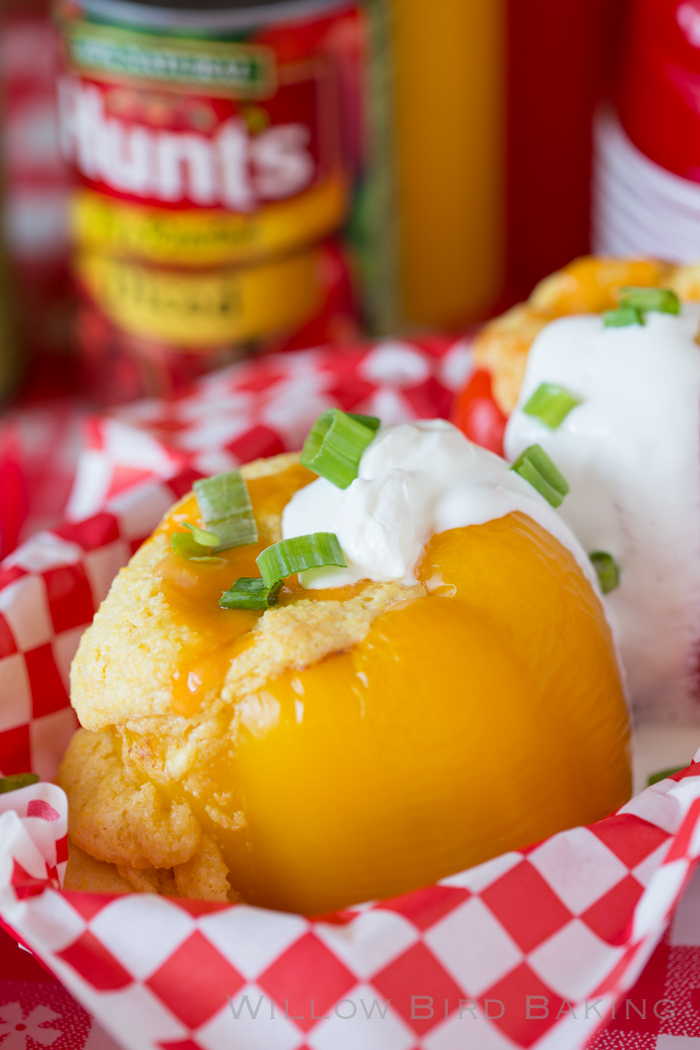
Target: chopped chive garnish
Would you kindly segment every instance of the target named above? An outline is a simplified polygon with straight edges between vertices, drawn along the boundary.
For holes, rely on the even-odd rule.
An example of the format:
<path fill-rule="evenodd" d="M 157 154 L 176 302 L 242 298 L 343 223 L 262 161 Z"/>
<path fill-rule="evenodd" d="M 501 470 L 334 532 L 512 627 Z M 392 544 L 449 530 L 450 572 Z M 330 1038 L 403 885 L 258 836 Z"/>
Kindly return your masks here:
<path fill-rule="evenodd" d="M 677 295 L 671 289 L 661 288 L 635 287 L 621 287 L 620 292 L 620 306 L 615 310 L 608 311 L 603 314 L 605 327 L 618 326 L 625 326 L 634 324 L 645 325 L 645 314 L 649 312 L 658 312 L 676 315 L 680 313 L 680 302 Z"/>
<path fill-rule="evenodd" d="M 225 559 L 211 555 L 211 545 L 198 543 L 193 534 L 187 533 L 173 533 L 171 537 L 171 546 L 175 554 L 187 560 L 192 561 L 219 564 L 223 564 Z M 205 535 L 211 535 L 199 530 L 195 530 Z M 218 545 L 213 549 L 219 549 Z"/>
<path fill-rule="evenodd" d="M 517 473 L 531 484 L 554 507 L 559 506 L 569 491 L 569 486 L 565 479 L 543 449 L 536 444 L 525 449 L 512 465 L 510 469 Z"/>
<path fill-rule="evenodd" d="M 631 306 L 622 306 L 617 309 L 603 312 L 604 327 L 620 327 L 632 325 L 644 325 L 644 319 L 639 310 Z"/>
<path fill-rule="evenodd" d="M 219 604 L 221 608 L 265 609 L 276 604 L 285 577 L 308 569 L 332 565 L 347 567 L 336 535 L 332 533 L 316 533 L 281 541 L 269 547 L 260 554 L 256 560 L 262 578 L 239 578 L 230 589 L 222 594 Z"/>
<path fill-rule="evenodd" d="M 204 547 L 218 547 L 220 543 L 218 535 L 201 529 L 188 522 L 182 522 L 183 526 L 191 531 L 193 537 L 196 543 Z"/>
<path fill-rule="evenodd" d="M 28 772 L 26 773 L 16 774 L 5 777 L 0 777 L 0 793 L 8 793 L 34 784 L 39 782 L 39 776 L 34 773 Z"/>
<path fill-rule="evenodd" d="M 206 554 L 208 548 L 202 548 L 197 542 L 192 535 L 185 533 L 173 533 L 171 536 L 171 547 L 175 554 L 188 560 L 192 558 Z"/>
<path fill-rule="evenodd" d="M 681 771 L 687 767 L 685 766 L 680 766 L 667 769 L 651 774 L 648 778 L 648 786 L 651 786 Z"/>
<path fill-rule="evenodd" d="M 217 550 L 221 551 L 234 547 L 257 542 L 258 532 L 246 483 L 240 471 L 233 471 L 196 481 L 193 487 L 201 515 L 206 525 L 219 539 Z"/>
<path fill-rule="evenodd" d="M 357 477 L 361 456 L 371 442 L 380 423 L 378 418 L 346 413 L 334 407 L 320 415 L 314 424 L 305 442 L 300 461 L 306 467 L 343 490 Z"/>
<path fill-rule="evenodd" d="M 678 315 L 681 309 L 679 299 L 675 292 L 670 289 L 664 288 L 634 287 L 621 287 L 620 292 L 620 306 L 635 308 L 642 312 L 658 312 Z"/>
<path fill-rule="evenodd" d="M 581 400 L 564 388 L 555 384 L 547 383 L 541 383 L 523 408 L 523 412 L 528 415 L 537 418 L 548 427 L 553 430 L 557 429 L 572 409 L 581 403 Z"/>
<path fill-rule="evenodd" d="M 229 609 L 239 608 L 248 609 L 265 609 L 275 605 L 283 583 L 282 579 L 277 581 L 274 586 L 268 587 L 262 578 L 239 578 L 230 589 L 222 594 L 219 602 L 220 608 Z"/>
<path fill-rule="evenodd" d="M 620 582 L 620 570 L 612 555 L 607 552 L 601 551 L 593 551 L 589 556 L 597 575 L 603 594 L 607 594 L 618 587 Z"/>
<path fill-rule="evenodd" d="M 334 533 L 314 533 L 283 540 L 269 547 L 260 554 L 256 560 L 266 586 L 271 587 L 281 579 L 312 568 L 330 566 L 347 567 L 338 539 Z"/>

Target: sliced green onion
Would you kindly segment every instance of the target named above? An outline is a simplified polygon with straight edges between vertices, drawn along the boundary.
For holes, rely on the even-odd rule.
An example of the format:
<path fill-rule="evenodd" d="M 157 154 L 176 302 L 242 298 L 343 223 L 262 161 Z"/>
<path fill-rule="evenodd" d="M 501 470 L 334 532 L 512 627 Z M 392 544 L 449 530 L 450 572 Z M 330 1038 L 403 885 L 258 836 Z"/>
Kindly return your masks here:
<path fill-rule="evenodd" d="M 555 384 L 547 383 L 541 383 L 523 408 L 523 412 L 528 415 L 537 418 L 552 430 L 556 430 L 573 408 L 580 404 L 581 400 L 564 388 Z"/>
<path fill-rule="evenodd" d="M 230 589 L 222 594 L 219 602 L 220 608 L 229 609 L 239 608 L 248 609 L 265 609 L 277 604 L 278 595 L 283 583 L 281 579 L 272 587 L 268 587 L 262 578 L 239 578 Z"/>
<path fill-rule="evenodd" d="M 361 424 L 376 432 L 381 425 L 381 420 L 377 417 L 353 413 L 344 413 L 352 419 Z"/>
<path fill-rule="evenodd" d="M 602 592 L 606 594 L 617 588 L 620 582 L 620 570 L 612 555 L 604 551 L 594 551 L 588 555 L 598 576 Z"/>
<path fill-rule="evenodd" d="M 224 564 L 226 559 L 210 555 L 211 546 L 207 544 L 203 545 L 197 542 L 193 535 L 186 533 L 172 533 L 171 538 L 171 547 L 176 555 L 190 561 L 218 564 Z"/>
<path fill-rule="evenodd" d="M 621 287 L 620 292 L 620 306 L 634 308 L 642 312 L 658 312 L 679 315 L 681 307 L 679 299 L 675 292 L 670 289 L 664 288 L 634 287 Z"/>
<path fill-rule="evenodd" d="M 621 306 L 617 309 L 603 312 L 604 327 L 620 327 L 632 325 L 644 325 L 645 322 L 643 316 L 637 308 L 632 306 Z"/>
<path fill-rule="evenodd" d="M 220 544 L 219 537 L 214 533 L 203 530 L 195 526 L 188 522 L 182 522 L 183 526 L 191 531 L 193 537 L 196 543 L 204 547 L 218 547 Z"/>
<path fill-rule="evenodd" d="M 281 579 L 312 568 L 330 566 L 347 567 L 338 539 L 334 533 L 315 533 L 283 540 L 269 547 L 260 554 L 256 560 L 266 586 L 271 587 Z"/>
<path fill-rule="evenodd" d="M 201 515 L 206 525 L 217 537 L 219 542 L 217 549 L 221 551 L 234 547 L 257 542 L 258 532 L 246 483 L 240 471 L 233 471 L 196 481 L 193 487 Z"/>
<path fill-rule="evenodd" d="M 603 314 L 604 326 L 625 326 L 634 324 L 645 325 L 645 313 L 652 312 L 666 313 L 676 315 L 680 313 L 681 306 L 677 294 L 670 289 L 662 288 L 634 287 L 622 287 L 620 291 L 620 306 L 615 310 L 608 311 Z"/>
<path fill-rule="evenodd" d="M 341 489 L 346 489 L 357 476 L 362 454 L 373 439 L 380 422 L 378 418 L 346 413 L 334 407 L 320 415 L 314 424 L 305 442 L 300 460 L 302 464 L 320 476 L 325 478 Z"/>
<path fill-rule="evenodd" d="M 660 771 L 650 775 L 648 779 L 648 786 L 651 786 L 681 771 L 687 767 L 685 766 L 678 767 L 675 767 Z"/>
<path fill-rule="evenodd" d="M 347 567 L 336 535 L 332 533 L 315 533 L 278 542 L 262 552 L 256 560 L 261 572 L 261 578 L 239 578 L 230 589 L 222 594 L 219 604 L 221 608 L 265 609 L 275 605 L 285 577 L 313 568 L 331 565 Z"/>
<path fill-rule="evenodd" d="M 510 469 L 517 473 L 531 484 L 554 507 L 559 506 L 569 491 L 569 486 L 565 479 L 543 449 L 536 444 L 525 449 L 512 465 Z"/>
<path fill-rule="evenodd" d="M 28 773 L 15 774 L 4 778 L 0 777 L 0 794 L 14 791 L 39 782 L 39 777 L 36 773 L 26 772 Z"/>
<path fill-rule="evenodd" d="M 206 553 L 207 548 L 202 548 L 197 542 L 192 535 L 185 533 L 173 533 L 171 536 L 171 547 L 175 554 L 188 560 L 194 557 L 201 556 Z"/>

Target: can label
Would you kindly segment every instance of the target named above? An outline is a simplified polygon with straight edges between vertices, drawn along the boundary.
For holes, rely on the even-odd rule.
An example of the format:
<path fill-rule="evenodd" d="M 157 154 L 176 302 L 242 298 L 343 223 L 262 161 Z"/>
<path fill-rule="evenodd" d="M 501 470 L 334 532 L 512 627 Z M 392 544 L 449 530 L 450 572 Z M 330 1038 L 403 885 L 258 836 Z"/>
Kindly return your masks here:
<path fill-rule="evenodd" d="M 69 18 L 62 23 L 65 72 L 58 86 L 61 146 L 77 177 L 72 206 L 72 229 L 76 250 L 75 269 L 83 289 L 115 323 L 134 335 L 164 340 L 186 349 L 263 339 L 305 323 L 319 307 L 321 289 L 313 246 L 336 231 L 346 218 L 351 182 L 341 140 L 337 72 L 330 53 L 317 46 L 308 20 L 285 34 L 252 33 L 247 40 L 226 41 L 160 36 Z"/>
<path fill-rule="evenodd" d="M 231 100 L 160 94 L 149 89 L 120 87 L 73 76 L 64 77 L 60 85 L 61 138 L 64 155 L 72 162 L 89 194 L 77 195 L 76 233 L 80 239 L 91 236 L 90 227 L 102 200 L 101 229 L 108 214 L 117 226 L 126 221 L 128 245 L 114 244 L 160 260 L 171 242 L 167 234 L 154 234 L 157 207 L 162 225 L 172 217 L 179 217 L 181 230 L 199 231 L 200 251 L 209 242 L 219 257 L 233 260 L 253 254 L 285 249 L 331 232 L 344 219 L 347 187 L 335 133 L 324 127 L 324 108 L 328 107 L 332 91 L 321 71 L 311 69 L 296 82 L 280 88 L 274 98 L 248 106 L 238 106 Z"/>
<path fill-rule="evenodd" d="M 64 153 L 73 162 L 86 183 L 103 191 L 176 206 L 221 207 L 238 214 L 251 214 L 270 202 L 295 198 L 339 173 L 339 164 L 319 126 L 320 92 L 314 77 L 280 91 L 282 107 L 270 101 L 240 111 L 224 100 L 192 100 L 177 94 L 167 98 L 150 91 L 120 88 L 74 77 L 63 79 L 60 92 L 61 134 Z"/>
<path fill-rule="evenodd" d="M 131 83 L 157 87 L 166 84 L 170 89 L 185 90 L 190 86 L 226 97 L 249 98 L 270 97 L 275 91 L 275 56 L 271 48 L 243 43 L 223 43 L 212 41 L 192 41 L 140 34 L 112 26 L 106 35 L 103 27 L 76 22 L 67 24 L 64 37 L 68 61 L 71 67 L 84 74 L 123 82 L 126 77 Z"/>
<path fill-rule="evenodd" d="M 97 253 L 81 253 L 76 260 L 76 270 L 83 284 L 112 320 L 127 333 L 191 349 L 216 347 L 231 341 L 245 343 L 262 339 L 271 332 L 293 330 L 313 314 L 320 304 L 319 249 L 314 247 L 286 258 L 236 270 L 207 272 L 182 271 L 176 272 L 148 267 Z"/>
<path fill-rule="evenodd" d="M 251 213 L 235 213 L 221 209 L 185 209 L 164 213 L 160 207 L 139 206 L 86 189 L 78 191 L 73 197 L 72 226 L 76 239 L 83 247 L 165 264 L 200 266 L 243 263 L 278 254 L 299 242 L 319 240 L 335 227 L 345 208 L 346 184 L 341 176 L 327 180 L 294 200 L 275 203 Z"/>

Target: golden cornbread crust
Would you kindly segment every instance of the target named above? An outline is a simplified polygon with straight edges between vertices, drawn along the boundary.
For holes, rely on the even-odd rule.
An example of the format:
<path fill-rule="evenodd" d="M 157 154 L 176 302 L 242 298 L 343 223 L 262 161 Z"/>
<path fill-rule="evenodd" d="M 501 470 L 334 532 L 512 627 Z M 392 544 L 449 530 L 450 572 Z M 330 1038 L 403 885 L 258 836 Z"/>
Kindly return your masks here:
<path fill-rule="evenodd" d="M 524 376 L 530 346 L 541 329 L 552 320 L 569 314 L 598 313 L 616 306 L 619 289 L 624 284 L 668 287 L 675 291 L 682 301 L 700 300 L 700 264 L 676 266 L 658 259 L 622 259 L 588 256 L 580 258 L 539 282 L 526 302 L 517 305 L 485 325 L 476 336 L 474 344 L 475 364 L 491 372 L 493 379 L 493 396 L 503 413 L 508 416 L 515 407 Z"/>
<path fill-rule="evenodd" d="M 115 866 L 96 860 L 73 844 L 69 842 L 69 859 L 64 878 L 63 888 L 69 890 L 115 894 L 122 894 L 132 892 L 133 886 L 125 879 L 120 876 Z"/>
<path fill-rule="evenodd" d="M 83 636 L 71 670 L 71 699 L 82 726 L 67 749 L 57 780 L 69 798 L 69 836 L 75 848 L 67 865 L 66 884 L 76 888 L 114 887 L 109 892 L 141 891 L 219 901 L 241 899 L 228 881 L 228 870 L 214 838 L 206 832 L 186 801 L 173 797 L 178 784 L 200 801 L 212 825 L 230 830 L 245 827 L 245 811 L 231 808 L 231 799 L 217 796 L 202 770 L 208 760 L 229 750 L 241 726 L 252 732 L 265 723 L 265 705 L 257 695 L 265 684 L 289 668 L 300 670 L 332 653 L 346 650 L 365 639 L 373 621 L 395 603 L 426 593 L 421 585 L 409 588 L 396 584 L 371 583 L 359 594 L 341 601 L 302 600 L 266 611 L 251 631 L 249 644 L 230 661 L 227 672 L 207 694 L 196 712 L 186 717 L 178 711 L 172 686 L 179 668 L 195 665 L 205 639 L 168 605 L 162 580 L 153 570 L 169 550 L 168 536 L 156 533 L 136 553 L 114 581 L 93 622 Z M 299 460 L 293 453 L 255 462 L 241 468 L 246 479 L 278 474 Z M 265 521 L 274 539 L 281 539 L 281 516 Z"/>
<path fill-rule="evenodd" d="M 372 583 L 360 595 L 343 601 L 316 601 L 304 600 L 266 612 L 254 631 L 255 643 L 231 663 L 221 695 L 224 701 L 235 701 L 257 691 L 269 680 L 289 668 L 300 670 L 334 652 L 343 651 L 365 639 L 374 620 L 395 603 L 427 593 L 421 584 L 411 588 L 395 583 Z"/>

